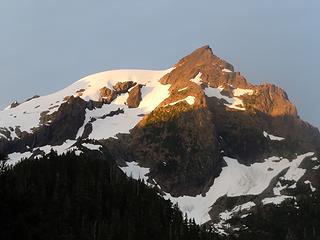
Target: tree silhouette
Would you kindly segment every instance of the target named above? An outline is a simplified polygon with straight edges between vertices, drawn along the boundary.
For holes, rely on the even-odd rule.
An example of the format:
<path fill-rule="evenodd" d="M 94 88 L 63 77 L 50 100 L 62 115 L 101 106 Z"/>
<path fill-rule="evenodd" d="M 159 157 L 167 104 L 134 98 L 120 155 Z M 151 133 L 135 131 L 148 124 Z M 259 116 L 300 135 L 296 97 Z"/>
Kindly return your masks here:
<path fill-rule="evenodd" d="M 142 240 L 146 239 L 161 240 L 192 240 L 203 240 L 212 239 L 214 234 L 206 231 L 196 225 L 194 221 L 190 220 L 190 227 L 183 218 L 181 211 L 169 201 L 162 198 L 155 190 L 148 187 L 141 180 L 137 181 L 128 177 L 117 167 L 112 159 L 105 157 L 94 157 L 83 154 L 77 156 L 73 153 L 64 154 L 59 157 L 54 151 L 40 159 L 24 160 L 6 170 L 5 174 L 0 174 L 0 239 L 59 239 L 70 240 L 77 239 L 84 240 L 99 239 Z"/>
<path fill-rule="evenodd" d="M 8 159 L 8 156 L 4 154 L 0 153 L 0 173 L 4 172 L 4 170 L 5 172 L 7 168 L 6 163 Z"/>

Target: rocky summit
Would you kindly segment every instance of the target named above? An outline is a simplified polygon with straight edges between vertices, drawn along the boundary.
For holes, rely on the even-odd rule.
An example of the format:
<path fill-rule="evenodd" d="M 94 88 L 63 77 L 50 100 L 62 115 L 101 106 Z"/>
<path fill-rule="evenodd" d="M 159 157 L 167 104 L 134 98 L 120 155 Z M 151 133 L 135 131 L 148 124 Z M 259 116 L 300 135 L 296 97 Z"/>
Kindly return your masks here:
<path fill-rule="evenodd" d="M 99 154 L 108 154 L 123 172 L 136 179 L 144 179 L 148 186 L 157 190 L 162 197 L 178 204 L 181 211 L 198 223 L 212 226 L 219 234 L 229 234 L 247 228 L 245 219 L 258 210 L 279 205 L 288 200 L 294 201 L 315 191 L 320 188 L 320 131 L 301 119 L 296 108 L 284 90 L 272 84 L 253 85 L 229 63 L 215 55 L 209 46 L 204 46 L 183 58 L 171 68 L 160 71 L 138 70 L 119 70 L 102 72 L 85 77 L 64 89 L 46 96 L 37 96 L 19 104 L 15 102 L 0 112 L 0 152 L 8 154 L 9 159 L 8 163 L 13 165 L 26 158 L 34 159 L 49 154 L 52 149 L 61 154 L 72 151 L 79 155 L 89 151 Z"/>

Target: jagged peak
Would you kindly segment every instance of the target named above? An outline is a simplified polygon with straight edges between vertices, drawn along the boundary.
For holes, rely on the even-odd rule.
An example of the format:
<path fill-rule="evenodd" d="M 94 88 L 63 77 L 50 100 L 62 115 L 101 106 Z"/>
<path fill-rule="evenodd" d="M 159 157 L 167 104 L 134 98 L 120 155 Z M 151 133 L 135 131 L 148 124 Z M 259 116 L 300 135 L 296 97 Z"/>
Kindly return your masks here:
<path fill-rule="evenodd" d="M 175 89 L 180 89 L 189 85 L 190 80 L 200 76 L 201 80 L 204 86 L 222 89 L 237 88 L 255 90 L 257 94 L 250 97 L 255 99 L 253 108 L 266 114 L 273 116 L 282 116 L 289 115 L 294 117 L 298 116 L 296 108 L 290 101 L 286 92 L 282 89 L 272 84 L 253 85 L 248 82 L 245 77 L 238 72 L 234 72 L 231 64 L 215 55 L 208 44 L 197 49 L 182 59 L 175 65 L 175 69 L 163 77 L 160 81 L 164 84 L 171 84 L 171 90 Z"/>
<path fill-rule="evenodd" d="M 207 65 L 213 65 L 220 66 L 222 70 L 223 69 L 227 69 L 231 71 L 235 71 L 232 65 L 214 54 L 212 49 L 209 45 L 205 45 L 195 50 L 191 53 L 180 60 L 174 67 L 178 67 L 184 65 L 192 65 L 196 66 Z"/>

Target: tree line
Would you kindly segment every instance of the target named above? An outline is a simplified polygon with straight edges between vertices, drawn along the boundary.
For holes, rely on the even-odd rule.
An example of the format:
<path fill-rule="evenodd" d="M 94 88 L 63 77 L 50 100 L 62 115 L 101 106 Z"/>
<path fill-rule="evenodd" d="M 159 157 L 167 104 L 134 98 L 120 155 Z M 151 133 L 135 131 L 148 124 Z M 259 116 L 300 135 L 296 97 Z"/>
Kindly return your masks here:
<path fill-rule="evenodd" d="M 35 240 L 39 239 L 54 240 L 60 239 L 67 240 L 75 239 L 80 240 L 109 240 L 117 239 L 140 240 L 146 239 L 159 240 L 198 240 L 220 239 L 213 232 L 198 225 L 192 220 L 185 219 L 177 206 L 162 198 L 157 191 L 146 186 L 142 180 L 138 181 L 125 176 L 111 160 L 105 157 L 92 158 L 85 154 L 77 156 L 72 152 L 58 156 L 54 151 L 40 159 L 25 160 L 10 168 L 2 160 L 0 178 L 0 239 L 16 239 Z"/>

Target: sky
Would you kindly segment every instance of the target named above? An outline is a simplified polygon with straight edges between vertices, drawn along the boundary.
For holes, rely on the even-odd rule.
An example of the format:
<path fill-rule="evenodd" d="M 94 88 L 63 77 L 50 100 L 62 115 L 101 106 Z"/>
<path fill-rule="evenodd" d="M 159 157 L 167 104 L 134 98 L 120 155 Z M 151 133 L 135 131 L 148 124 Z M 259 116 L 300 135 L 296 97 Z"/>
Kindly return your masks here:
<path fill-rule="evenodd" d="M 197 48 L 209 43 L 215 54 L 227 60 L 251 82 L 257 84 L 268 82 L 273 83 L 285 89 L 290 99 L 297 106 L 300 117 L 320 128 L 320 76 L 318 72 L 320 67 L 320 16 L 318 12 L 320 8 L 320 0 L 260 0 L 227 0 L 223 1 L 207 0 L 163 0 L 159 1 L 141 0 L 119 0 L 115 1 L 105 0 L 0 0 L 0 108 L 3 108 L 14 100 L 22 101 L 36 94 L 43 95 L 57 91 L 87 75 L 105 70 L 129 68 L 148 69 L 165 69 L 170 67 L 183 57 Z"/>

